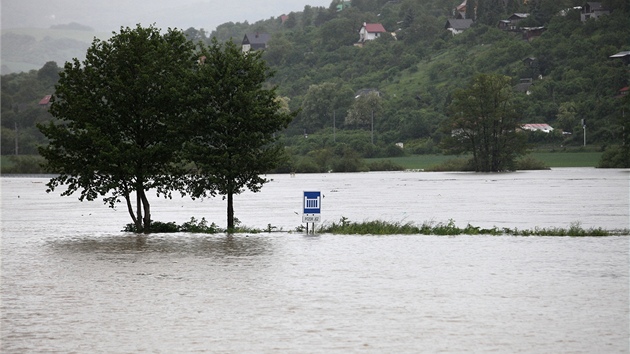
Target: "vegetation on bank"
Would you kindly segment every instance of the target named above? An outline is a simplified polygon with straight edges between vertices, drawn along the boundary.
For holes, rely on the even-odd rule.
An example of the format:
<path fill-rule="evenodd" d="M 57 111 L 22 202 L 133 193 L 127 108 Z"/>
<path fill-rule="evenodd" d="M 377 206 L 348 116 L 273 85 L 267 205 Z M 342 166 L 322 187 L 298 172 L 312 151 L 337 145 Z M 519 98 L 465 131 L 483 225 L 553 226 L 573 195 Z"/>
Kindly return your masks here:
<path fill-rule="evenodd" d="M 359 158 L 351 161 L 356 165 L 355 171 L 401 171 L 406 170 L 421 171 L 463 171 L 467 161 L 464 155 L 459 157 L 451 155 L 434 154 L 410 155 L 394 157 Z M 518 160 L 516 170 L 523 170 L 574 167 L 614 167 L 612 166 L 600 166 L 600 160 L 603 161 L 603 152 L 576 150 L 542 151 L 533 151 Z M 0 174 L 4 175 L 19 174 L 41 174 L 45 173 L 41 165 L 45 160 L 39 155 L 0 156 Z M 272 172 L 281 173 L 295 172 L 300 173 L 314 173 L 329 172 L 324 167 L 329 166 L 343 166 L 341 160 L 335 163 L 319 165 L 317 159 L 309 157 L 293 157 L 294 167 L 282 166 Z M 535 162 L 536 168 L 531 168 L 530 161 Z M 351 167 L 349 163 L 344 166 Z"/>
<path fill-rule="evenodd" d="M 522 236 L 609 236 L 630 235 L 630 230 L 605 230 L 601 228 L 582 228 L 579 223 L 572 223 L 569 228 L 546 228 L 522 229 L 500 228 L 496 227 L 484 228 L 473 226 L 469 224 L 463 228 L 456 226 L 453 219 L 446 223 L 425 223 L 419 227 L 412 223 L 388 222 L 378 220 L 361 222 L 362 223 L 351 222 L 343 216 L 338 223 L 320 225 L 315 232 L 321 234 L 352 235 L 436 235 L 440 236 L 471 235 L 487 235 L 500 236 L 505 235 Z M 242 226 L 238 220 L 234 229 L 223 229 L 214 223 L 210 223 L 204 218 L 199 220 L 191 216 L 191 220 L 180 225 L 173 222 L 166 222 L 152 221 L 150 233 L 177 233 L 181 232 L 214 234 L 225 233 L 248 233 L 252 234 L 278 232 L 284 231 L 270 224 L 264 229 L 260 229 Z M 124 227 L 123 232 L 137 232 L 135 224 L 131 223 Z M 305 227 L 301 225 L 288 232 L 305 233 Z"/>
<path fill-rule="evenodd" d="M 169 222 L 151 221 L 149 230 L 139 230 L 134 223 L 126 224 L 122 231 L 125 232 L 132 232 L 137 233 L 141 232 L 150 233 L 176 233 L 180 232 L 213 234 L 222 233 L 256 233 L 276 231 L 276 227 L 269 224 L 266 229 L 259 229 L 243 226 L 237 218 L 235 218 L 235 226 L 232 228 L 222 228 L 213 222 L 209 224 L 205 218 L 199 220 L 191 216 L 191 219 L 183 224 L 179 225 L 174 222 Z"/>
<path fill-rule="evenodd" d="M 520 229 L 500 228 L 496 227 L 490 228 L 484 228 L 473 226 L 469 224 L 463 228 L 456 226 L 454 221 L 450 219 L 448 223 L 425 223 L 420 226 L 410 223 L 387 222 L 383 221 L 351 222 L 343 216 L 338 223 L 333 222 L 331 225 L 323 225 L 319 227 L 318 233 L 346 234 L 377 235 L 391 235 L 395 234 L 412 235 L 495 235 L 532 236 L 598 236 L 629 235 L 629 230 L 612 231 L 599 228 L 593 228 L 585 229 L 581 227 L 579 223 L 572 223 L 569 228 L 548 228 Z"/>

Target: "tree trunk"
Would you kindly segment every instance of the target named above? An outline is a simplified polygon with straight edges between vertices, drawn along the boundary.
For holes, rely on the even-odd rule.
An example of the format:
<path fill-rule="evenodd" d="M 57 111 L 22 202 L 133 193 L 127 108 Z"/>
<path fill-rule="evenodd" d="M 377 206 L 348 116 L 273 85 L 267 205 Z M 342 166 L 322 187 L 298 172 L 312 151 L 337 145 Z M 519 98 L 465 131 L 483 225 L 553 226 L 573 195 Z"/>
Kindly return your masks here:
<path fill-rule="evenodd" d="M 135 221 L 136 229 L 136 233 L 140 233 L 143 232 L 142 203 L 140 192 L 142 183 L 137 183 L 136 188 L 136 217 Z"/>
<path fill-rule="evenodd" d="M 233 199 L 233 192 L 232 187 L 228 188 L 227 199 L 227 226 L 228 232 L 229 232 L 233 231 L 234 227 L 234 220 Z"/>
<path fill-rule="evenodd" d="M 144 208 L 144 217 L 143 219 L 144 225 L 143 229 L 145 234 L 149 233 L 151 228 L 151 221 L 150 206 L 148 200 L 144 191 L 144 189 L 142 189 L 141 196 L 142 203 Z"/>
<path fill-rule="evenodd" d="M 131 202 L 129 193 L 125 190 L 124 195 L 125 198 L 128 211 L 133 221 L 134 225 L 137 225 L 137 220 L 135 215 L 133 211 L 133 207 Z"/>

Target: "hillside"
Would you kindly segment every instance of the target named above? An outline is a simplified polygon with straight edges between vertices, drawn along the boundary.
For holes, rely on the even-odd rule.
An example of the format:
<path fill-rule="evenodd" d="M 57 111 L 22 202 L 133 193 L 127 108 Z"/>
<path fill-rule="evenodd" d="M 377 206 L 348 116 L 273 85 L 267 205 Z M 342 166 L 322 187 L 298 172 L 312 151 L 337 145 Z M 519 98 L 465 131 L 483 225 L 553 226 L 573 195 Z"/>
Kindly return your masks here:
<path fill-rule="evenodd" d="M 369 129 L 368 124 L 353 124 L 346 120 L 356 103 L 353 97 L 361 90 L 369 89 L 379 91 L 381 103 L 374 122 L 378 142 L 385 144 L 401 141 L 434 145 L 440 141 L 440 124 L 447 114 L 446 107 L 454 90 L 467 84 L 476 73 L 498 73 L 512 77 L 515 88 L 527 86 L 527 93 L 521 95 L 525 123 L 547 123 L 557 129 L 553 134 L 533 137 L 538 142 L 560 145 L 581 145 L 583 138 L 582 119 L 589 123 L 588 143 L 603 146 L 620 142 L 620 101 L 614 98 L 629 81 L 628 62 L 609 59 L 611 55 L 629 49 L 628 3 L 615 0 L 601 3 L 610 10 L 608 15 L 583 22 L 580 7 L 585 2 L 566 0 L 551 2 L 531 1 L 526 4 L 511 0 L 495 4 L 492 0 L 477 0 L 475 24 L 456 36 L 444 27 L 462 1 L 370 1 L 347 2 L 333 1 L 328 9 L 305 7 L 303 12 L 291 13 L 284 19 L 274 18 L 253 23 L 228 23 L 220 26 L 210 35 L 226 40 L 240 41 L 244 33 L 272 33 L 264 56 L 276 73 L 272 83 L 278 85 L 280 93 L 288 98 L 292 109 L 303 109 L 288 131 L 289 135 L 312 134 L 327 128 Z M 359 29 L 364 22 L 381 23 L 390 34 L 356 47 Z M 514 13 L 530 14 L 512 31 L 500 30 L 496 24 Z M 535 36 L 522 28 L 542 29 Z M 364 156 L 369 153 L 355 146 Z"/>
<path fill-rule="evenodd" d="M 48 29 L 31 28 L 13 29 L 2 30 L 1 45 L 1 58 L 2 66 L 1 71 L 2 75 L 40 69 L 47 61 L 55 61 L 59 66 L 75 57 L 81 59 L 85 57 L 86 50 L 91 44 L 94 38 L 105 39 L 109 38 L 111 34 L 95 32 L 89 28 L 77 26 L 68 26 Z"/>
<path fill-rule="evenodd" d="M 313 164 L 329 155 L 370 157 L 395 156 L 402 153 L 393 143 L 404 143 L 406 153 L 440 153 L 439 143 L 445 131 L 442 126 L 453 91 L 470 83 L 470 78 L 479 73 L 499 73 L 511 77 L 516 91 L 525 87 L 517 96 L 523 113 L 523 123 L 546 123 L 556 129 L 551 133 L 530 133 L 529 143 L 551 149 L 582 146 L 584 141 L 583 121 L 588 131 L 586 142 L 591 149 L 600 150 L 621 143 L 623 137 L 622 100 L 616 98 L 630 82 L 628 61 L 609 58 L 613 54 L 630 50 L 630 28 L 627 24 L 630 4 L 623 0 L 609 0 L 602 3 L 609 10 L 607 15 L 583 21 L 580 6 L 586 3 L 572 0 L 530 1 L 525 4 L 518 1 L 476 0 L 476 12 L 473 26 L 454 36 L 445 26 L 462 0 L 361 0 L 345 1 L 333 0 L 328 8 L 307 6 L 301 11 L 252 23 L 224 23 L 211 33 L 191 28 L 184 32 L 190 39 L 208 41 L 213 37 L 241 42 L 245 34 L 266 33 L 271 36 L 263 55 L 276 75 L 268 84 L 278 85 L 278 91 L 293 109 L 302 110 L 282 137 L 290 152 L 310 159 Z M 50 85 L 36 93 L 16 86 L 26 80 L 14 74 L 9 77 L 3 76 L 3 120 L 2 124 L 3 154 L 10 154 L 15 123 L 23 120 L 14 107 L 28 105 L 35 110 L 40 96 L 50 93 Z M 25 32 L 11 35 L 29 35 L 32 54 L 21 58 L 22 62 L 33 57 L 54 59 L 52 53 L 76 51 L 78 58 L 85 54 L 76 43 L 90 44 L 84 37 L 68 37 L 49 54 L 41 55 L 57 37 Z M 380 23 L 387 32 L 377 39 L 356 46 L 363 23 Z M 497 24 L 516 13 L 529 13 L 511 30 L 500 30 Z M 524 38 L 524 28 L 543 28 L 538 35 Z M 4 119 L 7 108 L 13 110 L 10 121 Z M 37 80 L 39 72 L 33 72 L 28 79 Z M 4 83 L 12 80 L 15 85 L 9 87 Z M 31 131 L 27 126 L 19 134 Z M 38 69 L 44 64 L 31 63 Z M 13 63 L 3 57 L 3 64 Z M 6 42 L 3 35 L 3 55 Z"/>

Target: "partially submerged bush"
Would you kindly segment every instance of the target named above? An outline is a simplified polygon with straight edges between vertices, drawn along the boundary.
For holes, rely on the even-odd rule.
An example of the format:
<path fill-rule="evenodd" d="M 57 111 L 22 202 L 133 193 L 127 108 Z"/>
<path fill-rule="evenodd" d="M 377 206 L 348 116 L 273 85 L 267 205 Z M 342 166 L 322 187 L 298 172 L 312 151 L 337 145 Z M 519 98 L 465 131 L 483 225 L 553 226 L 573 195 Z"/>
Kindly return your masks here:
<path fill-rule="evenodd" d="M 149 233 L 175 233 L 179 232 L 202 233 L 207 233 L 211 234 L 223 232 L 215 223 L 209 225 L 205 218 L 198 221 L 195 217 L 191 217 L 190 221 L 186 222 L 181 225 L 178 225 L 174 222 L 169 222 L 151 221 Z M 123 232 L 137 232 L 136 226 L 133 222 L 124 226 Z"/>
<path fill-rule="evenodd" d="M 402 171 L 405 169 L 403 166 L 393 162 L 390 160 L 379 160 L 377 161 L 369 162 L 368 167 L 370 171 Z"/>
<path fill-rule="evenodd" d="M 599 163 L 598 167 L 603 168 L 630 168 L 630 153 L 629 149 L 625 146 L 616 146 L 608 149 L 604 152 Z"/>
<path fill-rule="evenodd" d="M 528 156 L 522 158 L 516 161 L 516 169 L 519 170 L 549 170 L 550 168 L 543 162 L 528 155 Z"/>
<path fill-rule="evenodd" d="M 471 159 L 461 158 L 451 159 L 447 160 L 440 164 L 433 166 L 429 167 L 426 171 L 437 172 L 462 171 L 473 171 L 475 170 Z"/>

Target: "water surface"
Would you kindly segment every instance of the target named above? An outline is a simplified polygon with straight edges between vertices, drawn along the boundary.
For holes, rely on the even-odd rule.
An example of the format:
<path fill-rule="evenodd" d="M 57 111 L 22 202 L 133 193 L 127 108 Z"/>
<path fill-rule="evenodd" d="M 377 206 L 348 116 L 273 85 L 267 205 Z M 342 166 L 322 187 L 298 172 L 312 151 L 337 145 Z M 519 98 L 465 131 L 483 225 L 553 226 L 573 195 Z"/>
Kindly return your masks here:
<path fill-rule="evenodd" d="M 368 352 L 437 353 L 486 352 L 629 353 L 629 238 L 625 236 L 604 237 L 420 236 L 367 236 L 305 235 L 289 231 L 300 224 L 301 193 L 305 190 L 321 190 L 325 196 L 322 207 L 325 222 L 337 221 L 342 215 L 356 221 L 376 219 L 419 223 L 453 221 L 487 227 L 566 227 L 577 221 L 584 227 L 628 228 L 628 172 L 624 170 L 561 169 L 505 174 L 427 173 L 326 174 L 270 177 L 275 179 L 258 194 L 245 193 L 236 198 L 236 216 L 246 225 L 264 228 L 269 223 L 286 231 L 268 234 L 214 235 L 192 234 L 159 234 L 140 236 L 119 232 L 129 218 L 124 207 L 114 211 L 97 202 L 82 203 L 73 198 L 44 193 L 45 178 L 2 178 L 2 309 L 0 350 L 4 353 L 128 353 L 147 352 L 168 353 Z M 224 202 L 220 198 L 198 201 L 176 198 L 172 201 L 153 199 L 154 220 L 183 222 L 195 215 L 224 225 Z"/>

